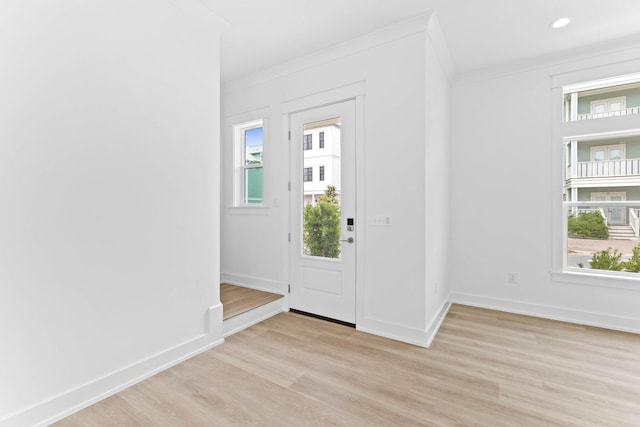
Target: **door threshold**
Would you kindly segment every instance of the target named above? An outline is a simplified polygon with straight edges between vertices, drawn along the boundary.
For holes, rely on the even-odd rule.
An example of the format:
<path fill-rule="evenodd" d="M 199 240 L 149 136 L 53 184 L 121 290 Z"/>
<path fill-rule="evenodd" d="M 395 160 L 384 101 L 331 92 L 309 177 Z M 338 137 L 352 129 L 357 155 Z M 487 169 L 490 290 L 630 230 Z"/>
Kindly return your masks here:
<path fill-rule="evenodd" d="M 289 311 L 293 313 L 315 318 L 321 320 L 327 321 L 329 322 L 338 324 L 349 327 L 354 328 L 356 327 L 356 324 L 335 319 L 303 311 L 294 309 L 290 309 Z"/>

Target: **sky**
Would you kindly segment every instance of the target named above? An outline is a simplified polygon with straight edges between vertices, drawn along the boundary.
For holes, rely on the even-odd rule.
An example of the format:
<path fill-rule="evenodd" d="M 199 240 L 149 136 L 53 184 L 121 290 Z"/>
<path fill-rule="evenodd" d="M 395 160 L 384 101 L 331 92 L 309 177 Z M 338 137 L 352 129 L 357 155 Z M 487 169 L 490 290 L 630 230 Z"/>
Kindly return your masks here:
<path fill-rule="evenodd" d="M 251 129 L 245 132 L 245 139 L 247 147 L 259 146 L 263 145 L 263 127 Z"/>

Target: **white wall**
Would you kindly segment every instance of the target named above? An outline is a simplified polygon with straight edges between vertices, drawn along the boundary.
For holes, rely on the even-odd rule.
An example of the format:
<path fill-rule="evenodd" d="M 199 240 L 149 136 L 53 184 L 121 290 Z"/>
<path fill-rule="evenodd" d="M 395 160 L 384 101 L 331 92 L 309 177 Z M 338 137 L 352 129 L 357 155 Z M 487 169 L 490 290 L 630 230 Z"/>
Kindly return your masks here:
<path fill-rule="evenodd" d="M 0 190 L 0 425 L 33 425 L 54 418 L 218 341 L 222 335 L 218 310 L 219 240 L 219 22 L 197 2 L 102 0 L 89 2 L 78 0 L 36 1 L 2 0 L 0 10 Z"/>
<path fill-rule="evenodd" d="M 598 54 L 592 52 L 588 58 L 569 58 L 558 64 L 532 64 L 528 69 L 504 68 L 459 80 L 453 87 L 453 131 L 451 211 L 452 228 L 450 269 L 454 301 L 553 318 L 640 332 L 640 286 L 632 290 L 612 287 L 602 281 L 590 285 L 566 282 L 552 279 L 553 247 L 552 220 L 561 199 L 561 181 L 553 182 L 553 156 L 561 156 L 561 148 L 552 148 L 552 75 L 573 72 L 584 73 L 606 64 L 612 75 L 628 73 L 623 61 L 638 57 L 638 48 Z M 507 284 L 509 272 L 517 273 L 518 284 Z"/>
<path fill-rule="evenodd" d="M 433 20 L 427 32 L 426 55 L 425 60 L 426 76 L 425 153 L 425 245 L 426 307 L 425 314 L 428 327 L 429 339 L 433 339 L 449 307 L 450 293 L 450 285 L 447 268 L 450 257 L 450 195 L 451 189 L 449 183 L 451 171 L 451 93 L 447 68 L 446 58 L 442 58 L 443 53 L 435 48 L 440 33 L 437 20 Z"/>
<path fill-rule="evenodd" d="M 364 144 L 358 167 L 364 169 L 364 192 L 359 195 L 364 211 L 365 224 L 357 224 L 359 240 L 364 239 L 364 254 L 360 254 L 357 323 L 360 329 L 423 345 L 428 343 L 427 330 L 448 292 L 443 268 L 433 265 L 433 271 L 425 269 L 425 182 L 440 186 L 433 195 L 442 205 L 434 211 L 435 220 L 441 220 L 448 193 L 447 167 L 439 164 L 446 156 L 448 113 L 427 109 L 426 94 L 431 94 L 447 106 L 448 82 L 436 58 L 426 31 L 428 20 L 422 16 L 418 22 L 411 22 L 300 60 L 259 75 L 223 86 L 223 117 L 240 117 L 248 111 L 268 111 L 270 128 L 265 140 L 265 197 L 268 207 L 246 211 L 231 208 L 231 132 L 232 119 L 227 119 L 223 155 L 225 167 L 223 172 L 226 205 L 222 210 L 222 279 L 285 294 L 287 280 L 288 182 L 288 151 L 283 120 L 283 102 L 359 82 L 365 85 L 364 108 Z M 446 223 L 429 225 L 430 232 L 441 226 L 441 231 L 429 236 L 429 252 L 446 251 Z M 391 215 L 393 225 L 389 227 L 372 227 L 373 214 Z M 425 120 L 443 122 L 426 130 Z M 438 281 L 440 289 L 436 294 L 431 286 Z"/>

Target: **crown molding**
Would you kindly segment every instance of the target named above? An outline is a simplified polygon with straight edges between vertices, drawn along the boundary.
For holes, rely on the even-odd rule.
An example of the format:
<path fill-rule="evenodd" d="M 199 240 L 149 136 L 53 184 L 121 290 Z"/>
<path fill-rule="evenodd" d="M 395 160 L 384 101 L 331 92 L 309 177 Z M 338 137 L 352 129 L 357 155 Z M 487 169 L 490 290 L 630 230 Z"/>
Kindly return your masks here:
<path fill-rule="evenodd" d="M 222 93 L 231 93 L 243 88 L 263 83 L 310 68 L 338 60 L 375 47 L 416 34 L 427 31 L 433 16 L 433 11 L 391 25 L 348 41 L 314 52 L 252 74 L 236 79 L 222 82 Z M 432 39 L 439 40 L 439 51 L 447 47 L 443 44 L 444 38 L 438 34 L 439 27 L 433 31 Z"/>

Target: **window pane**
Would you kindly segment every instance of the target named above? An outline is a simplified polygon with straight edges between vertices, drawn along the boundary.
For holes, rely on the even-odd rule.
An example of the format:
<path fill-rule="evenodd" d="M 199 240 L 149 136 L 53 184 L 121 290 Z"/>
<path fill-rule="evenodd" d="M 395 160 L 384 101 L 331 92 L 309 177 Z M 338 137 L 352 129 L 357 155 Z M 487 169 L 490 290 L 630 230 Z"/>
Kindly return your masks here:
<path fill-rule="evenodd" d="M 250 129 L 245 131 L 245 165 L 249 165 L 262 164 L 263 160 L 263 128 L 261 127 Z"/>
<path fill-rule="evenodd" d="M 263 204 L 263 167 L 258 167 L 256 168 L 249 168 L 245 169 L 245 197 L 244 204 Z"/>
<path fill-rule="evenodd" d="M 575 150 L 575 167 L 567 168 L 564 183 L 568 201 L 581 203 L 581 206 L 567 206 L 568 223 L 567 234 L 567 267 L 590 270 L 630 271 L 631 267 L 626 263 L 633 257 L 633 248 L 640 243 L 640 220 L 637 207 L 626 205 L 628 201 L 640 202 L 640 136 L 634 135 L 621 138 L 610 138 L 579 140 L 570 141 Z M 640 251 L 636 268 L 640 271 Z M 599 203 L 591 206 L 588 202 Z"/>
<path fill-rule="evenodd" d="M 615 102 L 611 102 L 609 105 L 609 110 L 612 111 L 618 111 L 622 109 L 622 105 L 621 102 L 617 101 Z"/>
<path fill-rule="evenodd" d="M 312 148 L 312 134 L 305 134 L 303 138 L 303 150 L 311 150 Z"/>
<path fill-rule="evenodd" d="M 622 153 L 621 149 L 611 149 L 609 152 L 609 160 L 621 160 L 622 158 Z"/>
<path fill-rule="evenodd" d="M 318 132 L 320 142 L 326 149 L 322 151 L 303 151 L 303 182 L 303 251 L 303 255 L 336 259 L 340 258 L 341 250 L 340 234 L 341 230 L 341 195 L 340 191 L 341 151 L 341 118 L 330 118 L 329 119 L 305 124 L 304 131 L 310 134 L 305 135 L 302 142 L 305 150 L 313 132 Z M 314 182 L 313 169 L 317 170 L 318 176 Z"/>
<path fill-rule="evenodd" d="M 618 85 L 610 86 L 603 85 L 599 87 L 598 82 L 592 82 L 575 85 L 575 88 L 566 88 L 563 90 L 564 94 L 564 121 L 573 121 L 599 119 L 631 114 L 640 114 L 640 81 Z M 581 85 L 584 89 L 579 89 Z"/>
<path fill-rule="evenodd" d="M 311 167 L 305 167 L 303 170 L 303 182 L 309 182 L 313 181 L 313 168 Z"/>

